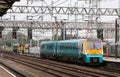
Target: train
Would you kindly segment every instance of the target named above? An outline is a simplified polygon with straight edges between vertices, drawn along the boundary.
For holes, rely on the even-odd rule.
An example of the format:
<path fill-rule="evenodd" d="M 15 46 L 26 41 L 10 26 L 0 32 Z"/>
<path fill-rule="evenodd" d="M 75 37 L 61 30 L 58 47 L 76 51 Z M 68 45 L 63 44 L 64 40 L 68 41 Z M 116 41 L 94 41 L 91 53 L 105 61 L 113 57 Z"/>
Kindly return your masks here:
<path fill-rule="evenodd" d="M 96 38 L 89 38 L 85 39 L 75 39 L 69 40 L 53 41 L 44 41 L 40 43 L 40 56 L 41 58 L 54 59 L 60 61 L 58 60 L 65 61 L 72 61 L 80 63 L 91 64 L 102 64 L 103 62 L 103 44 L 101 40 Z"/>
<path fill-rule="evenodd" d="M 13 44 L 13 52 L 18 53 L 24 53 L 26 48 L 25 44 Z"/>
<path fill-rule="evenodd" d="M 18 52 L 19 50 L 19 44 L 13 44 L 13 52 Z"/>

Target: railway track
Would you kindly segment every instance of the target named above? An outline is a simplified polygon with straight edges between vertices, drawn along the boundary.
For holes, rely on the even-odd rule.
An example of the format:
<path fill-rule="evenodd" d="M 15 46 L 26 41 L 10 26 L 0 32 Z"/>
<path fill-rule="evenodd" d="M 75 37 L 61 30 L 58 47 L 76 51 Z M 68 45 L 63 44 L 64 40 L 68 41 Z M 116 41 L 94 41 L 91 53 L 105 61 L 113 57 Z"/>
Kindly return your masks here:
<path fill-rule="evenodd" d="M 92 77 L 96 77 L 94 76 L 103 77 L 116 77 L 120 75 L 116 73 L 113 74 L 113 73 L 101 70 L 92 69 L 84 66 L 80 66 L 76 65 L 67 64 L 59 62 L 52 61 L 48 60 L 45 60 L 37 58 L 25 56 L 19 55 L 15 55 L 13 56 L 9 55 L 5 55 L 5 59 L 6 58 L 13 61 L 26 65 L 35 69 L 36 69 L 46 72 L 55 76 L 59 77 L 63 76 L 61 77 L 68 77 L 66 76 L 73 77 L 89 77 L 87 76 Z"/>
<path fill-rule="evenodd" d="M 92 68 L 92 69 L 98 69 L 98 70 L 102 70 L 102 71 L 108 71 L 108 72 L 112 72 L 112 74 L 114 73 L 115 74 L 119 76 L 120 76 L 120 70 L 119 67 L 117 65 L 120 65 L 118 64 L 116 65 L 116 64 L 113 63 L 107 63 L 108 65 L 101 65 L 101 66 L 97 66 L 97 67 L 95 66 L 93 67 L 93 66 L 91 67 L 91 66 L 88 66 L 88 68 Z M 39 58 L 34 56 L 32 58 Z M 57 62 L 56 64 L 62 64 Z M 78 68 L 81 67 L 80 65 Z M 63 62 L 62 65 L 63 65 Z M 85 69 L 83 68 L 83 69 Z M 103 74 L 105 74 L 103 73 Z M 30 56 L 29 56 L 30 57 Z M 49 61 L 49 60 L 48 61 Z M 51 62 L 51 61 L 50 61 Z M 82 66 L 83 67 L 83 66 Z M 77 67 L 76 67 L 77 68 Z M 86 68 L 86 67 L 85 67 Z M 90 70 L 91 71 L 91 70 Z M 93 71 L 94 72 L 94 71 Z M 99 71 L 98 72 L 99 72 Z"/>
<path fill-rule="evenodd" d="M 4 64 L 0 62 L 1 67 L 2 66 L 12 73 L 17 77 L 26 77 L 26 76 L 12 68 L 8 66 L 7 66 Z"/>
<path fill-rule="evenodd" d="M 93 66 L 91 67 L 92 69 L 98 69 L 98 70 L 102 70 L 102 71 L 108 71 L 113 73 L 117 73 L 118 76 L 120 76 L 120 63 L 117 63 L 117 64 L 116 63 L 108 62 L 106 63 L 106 62 L 104 64 L 97 67 L 96 66 Z M 32 58 L 38 58 L 38 56 L 32 55 Z M 27 55 L 28 56 L 30 57 L 30 55 Z M 88 66 L 90 68 L 90 66 Z M 108 64 L 106 65 L 106 64 Z M 26 55 L 25 55 L 26 56 Z M 60 63 L 59 64 L 60 64 Z"/>
<path fill-rule="evenodd" d="M 103 66 L 101 66 L 96 69 L 108 71 L 114 73 L 118 73 L 120 77 L 120 63 L 116 63 L 108 62 Z M 91 68 L 95 68 L 97 67 L 93 67 Z"/>

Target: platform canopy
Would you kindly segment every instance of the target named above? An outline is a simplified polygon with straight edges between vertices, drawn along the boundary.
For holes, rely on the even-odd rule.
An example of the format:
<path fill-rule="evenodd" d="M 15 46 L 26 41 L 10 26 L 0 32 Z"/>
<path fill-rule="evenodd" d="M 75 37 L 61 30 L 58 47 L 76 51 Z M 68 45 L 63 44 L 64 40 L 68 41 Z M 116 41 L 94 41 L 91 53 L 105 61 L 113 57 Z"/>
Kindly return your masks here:
<path fill-rule="evenodd" d="M 19 0 L 0 0 L 0 17 L 2 17 L 5 13 L 6 15 L 7 10 L 10 9 L 15 1 L 21 1 Z"/>

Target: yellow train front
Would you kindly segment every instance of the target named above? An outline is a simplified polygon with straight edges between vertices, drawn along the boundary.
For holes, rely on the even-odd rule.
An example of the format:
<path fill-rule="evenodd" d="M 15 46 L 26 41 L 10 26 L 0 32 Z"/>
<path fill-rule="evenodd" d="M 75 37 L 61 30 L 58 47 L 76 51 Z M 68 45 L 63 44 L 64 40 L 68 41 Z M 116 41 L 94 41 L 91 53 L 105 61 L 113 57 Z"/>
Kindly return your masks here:
<path fill-rule="evenodd" d="M 19 47 L 19 53 L 24 53 L 25 51 L 25 45 L 24 44 L 20 44 Z"/>
<path fill-rule="evenodd" d="M 86 39 L 85 41 L 84 39 L 83 46 L 83 50 L 82 55 L 81 53 L 83 60 L 84 58 L 85 63 L 93 64 L 102 63 L 103 63 L 103 44 L 101 40 L 97 39 Z"/>

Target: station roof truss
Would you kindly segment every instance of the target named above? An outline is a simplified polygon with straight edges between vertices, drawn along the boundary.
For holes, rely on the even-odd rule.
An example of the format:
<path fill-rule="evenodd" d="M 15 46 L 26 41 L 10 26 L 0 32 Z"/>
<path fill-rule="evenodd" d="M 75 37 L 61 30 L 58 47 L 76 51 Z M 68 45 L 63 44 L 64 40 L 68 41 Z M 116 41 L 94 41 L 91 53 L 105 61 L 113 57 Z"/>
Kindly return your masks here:
<path fill-rule="evenodd" d="M 120 15 L 119 12 L 120 8 L 94 8 L 80 7 L 54 7 L 40 6 L 13 6 L 12 8 L 8 10 L 8 13 L 23 13 L 27 14 L 25 13 L 34 14 L 62 14 L 69 15 L 67 14 L 75 15 L 73 14 L 80 15 L 97 15 L 112 16 L 119 16 Z"/>
<path fill-rule="evenodd" d="M 2 15 L 6 14 L 7 10 L 10 9 L 15 1 L 21 1 L 19 0 L 0 0 L 0 16 L 4 16 Z"/>

